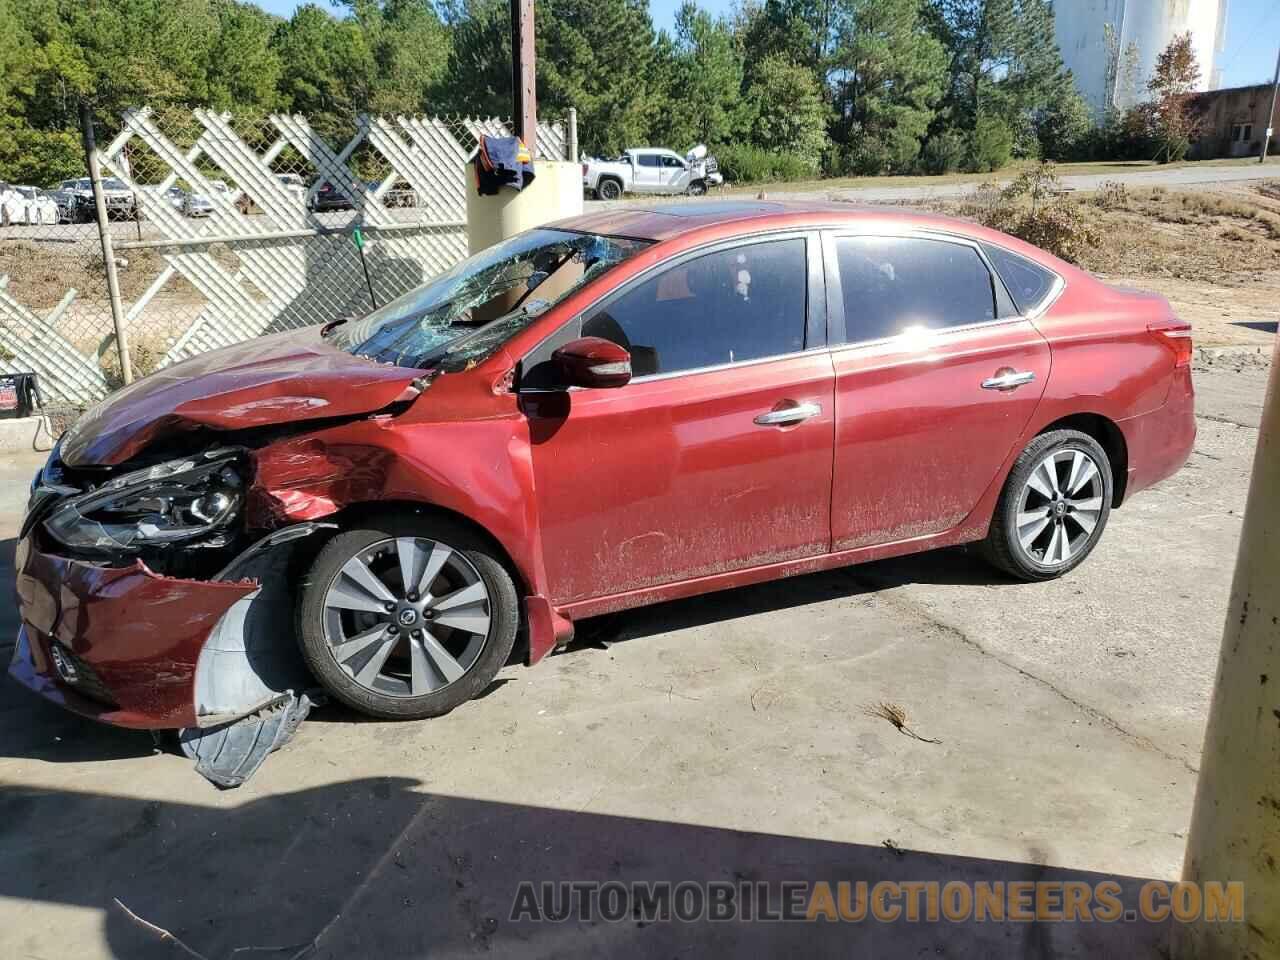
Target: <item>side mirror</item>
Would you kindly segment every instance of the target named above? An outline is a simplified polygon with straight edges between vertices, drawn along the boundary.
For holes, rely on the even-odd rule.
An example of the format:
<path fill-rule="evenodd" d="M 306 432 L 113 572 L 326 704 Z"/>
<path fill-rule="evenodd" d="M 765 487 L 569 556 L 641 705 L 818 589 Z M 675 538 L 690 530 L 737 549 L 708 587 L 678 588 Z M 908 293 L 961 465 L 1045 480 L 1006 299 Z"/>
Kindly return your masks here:
<path fill-rule="evenodd" d="M 628 351 L 614 342 L 598 337 L 584 337 L 565 344 L 554 351 L 552 360 L 562 385 L 598 388 L 611 388 L 622 387 L 630 381 L 632 374 L 631 357 Z"/>

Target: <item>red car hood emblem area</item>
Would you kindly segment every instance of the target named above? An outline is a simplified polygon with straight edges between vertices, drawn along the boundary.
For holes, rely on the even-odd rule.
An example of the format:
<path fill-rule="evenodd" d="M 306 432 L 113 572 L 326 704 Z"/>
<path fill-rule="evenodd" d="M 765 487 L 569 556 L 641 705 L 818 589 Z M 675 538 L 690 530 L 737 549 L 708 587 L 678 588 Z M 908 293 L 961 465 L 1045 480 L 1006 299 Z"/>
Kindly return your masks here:
<path fill-rule="evenodd" d="M 154 373 L 117 392 L 84 414 L 61 440 L 61 457 L 70 467 L 111 466 L 125 462 L 153 442 L 188 430 L 232 431 L 309 420 L 356 416 L 377 411 L 396 401 L 410 399 L 420 391 L 421 370 L 382 364 L 334 349 L 320 339 L 318 326 L 266 337 L 206 353 Z"/>

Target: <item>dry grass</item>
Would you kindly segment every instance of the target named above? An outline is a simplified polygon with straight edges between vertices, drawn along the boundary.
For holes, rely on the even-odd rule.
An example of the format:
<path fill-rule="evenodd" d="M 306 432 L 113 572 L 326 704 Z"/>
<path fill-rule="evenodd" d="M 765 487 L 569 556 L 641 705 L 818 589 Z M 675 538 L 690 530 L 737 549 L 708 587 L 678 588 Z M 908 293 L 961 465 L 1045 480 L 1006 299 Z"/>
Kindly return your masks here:
<path fill-rule="evenodd" d="M 1129 191 L 1126 203 L 1110 209 L 1093 205 L 1100 241 L 1081 261 L 1085 268 L 1102 273 L 1175 278 L 1223 284 L 1249 279 L 1260 272 L 1280 268 L 1280 217 L 1246 194 L 1157 190 Z"/>
<path fill-rule="evenodd" d="M 863 708 L 863 713 L 869 717 L 886 720 L 900 732 L 907 736 L 925 743 L 940 743 L 940 740 L 923 737 L 910 728 L 907 710 L 899 704 L 885 701 L 867 704 Z"/>
<path fill-rule="evenodd" d="M 46 311 L 56 306 L 69 288 L 75 288 L 80 298 L 107 303 L 106 279 L 103 260 L 95 244 L 79 243 L 65 246 L 26 240 L 0 241 L 0 276 L 9 276 L 8 290 L 19 302 L 36 311 Z M 123 300 L 127 302 L 135 299 L 143 293 L 166 265 L 164 258 L 156 250 L 132 250 L 124 260 L 125 264 L 117 270 Z M 184 278 L 176 277 L 167 284 L 163 295 L 175 299 L 201 299 L 197 291 Z"/>
<path fill-rule="evenodd" d="M 727 184 L 722 192 L 755 194 L 762 190 L 768 192 L 775 188 L 781 193 L 810 192 L 819 194 L 844 189 L 907 187 L 927 188 L 952 185 L 1011 180 L 1019 174 L 1037 165 L 1034 160 L 1017 161 L 998 171 L 986 173 L 956 173 L 941 175 L 897 175 L 829 178 L 781 183 Z M 1157 164 L 1153 161 L 1107 161 L 1057 164 L 1059 176 L 1127 174 L 1169 170 L 1187 167 L 1202 170 L 1207 168 L 1257 165 L 1257 157 Z M 1280 168 L 1280 156 L 1272 156 L 1267 162 Z M 650 198 L 636 196 L 636 202 L 648 202 Z"/>
<path fill-rule="evenodd" d="M 1132 189 L 1116 183 L 1107 184 L 1096 193 L 1074 195 L 1075 209 L 1089 228 L 1093 240 L 1078 256 L 1079 265 L 1092 272 L 1127 277 L 1172 278 L 1231 286 L 1254 278 L 1260 273 L 1280 269 L 1280 182 L 1272 181 L 1255 188 L 1236 191 L 1186 191 L 1157 188 Z M 970 219 L 980 219 L 988 199 L 979 191 L 973 197 L 930 204 L 931 209 Z"/>

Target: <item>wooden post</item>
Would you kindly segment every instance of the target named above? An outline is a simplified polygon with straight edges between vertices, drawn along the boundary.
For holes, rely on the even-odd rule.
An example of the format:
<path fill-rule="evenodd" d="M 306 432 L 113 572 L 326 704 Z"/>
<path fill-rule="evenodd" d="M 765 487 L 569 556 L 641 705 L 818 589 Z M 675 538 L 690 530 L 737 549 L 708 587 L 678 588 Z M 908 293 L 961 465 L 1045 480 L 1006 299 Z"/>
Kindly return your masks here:
<path fill-rule="evenodd" d="M 512 41 L 513 120 L 515 131 L 532 153 L 536 153 L 536 61 L 534 11 L 534 0 L 510 0 Z"/>
<path fill-rule="evenodd" d="M 131 361 L 113 246 L 113 240 L 103 190 L 91 108 L 83 101 L 80 106 L 80 116 L 82 131 L 82 141 L 95 204 L 95 209 L 117 350 L 123 383 L 128 386 L 133 380 Z"/>
<path fill-rule="evenodd" d="M 1280 955 L 1280 691 L 1280 594 L 1275 590 L 1280 563 L 1280 351 L 1273 351 L 1271 372 L 1263 408 L 1239 548 L 1203 748 L 1194 809 L 1188 834 L 1183 879 L 1189 882 L 1243 883 L 1243 917 L 1229 919 L 1219 916 L 1174 925 L 1171 956 L 1177 960 L 1273 960 Z"/>

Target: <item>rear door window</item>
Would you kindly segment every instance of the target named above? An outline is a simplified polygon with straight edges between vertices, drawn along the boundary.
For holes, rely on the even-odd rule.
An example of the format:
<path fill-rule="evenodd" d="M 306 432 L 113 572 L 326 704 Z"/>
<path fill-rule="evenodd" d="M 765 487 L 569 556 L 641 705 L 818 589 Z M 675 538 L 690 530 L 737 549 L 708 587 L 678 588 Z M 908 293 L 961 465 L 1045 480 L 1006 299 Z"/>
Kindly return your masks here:
<path fill-rule="evenodd" d="M 849 343 L 877 340 L 920 329 L 938 329 L 992 321 L 998 316 L 992 275 L 976 249 L 967 244 L 923 237 L 837 237 L 835 245 L 844 310 L 846 339 Z"/>
<path fill-rule="evenodd" d="M 581 335 L 607 338 L 631 351 L 634 376 L 665 374 L 794 353 L 804 350 L 807 310 L 807 264 L 805 239 L 797 238 L 746 244 L 710 253 L 677 264 L 640 283 L 593 312 L 584 320 Z"/>

